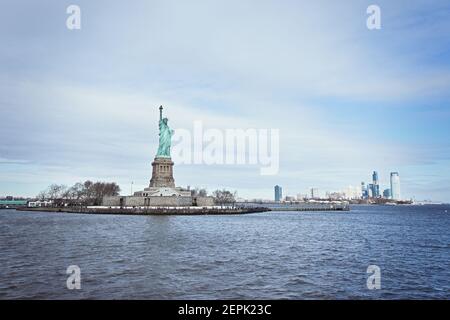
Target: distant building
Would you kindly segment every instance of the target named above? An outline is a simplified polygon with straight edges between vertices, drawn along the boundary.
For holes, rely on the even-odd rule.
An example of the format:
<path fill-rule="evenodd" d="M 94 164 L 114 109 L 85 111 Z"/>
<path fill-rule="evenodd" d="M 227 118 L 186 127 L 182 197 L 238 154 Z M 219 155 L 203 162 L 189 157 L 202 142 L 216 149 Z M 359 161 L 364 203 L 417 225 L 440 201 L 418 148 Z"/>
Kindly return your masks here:
<path fill-rule="evenodd" d="M 28 207 L 46 207 L 54 205 L 52 200 L 48 201 L 42 200 L 38 200 L 36 201 L 29 201 L 27 204 Z"/>
<path fill-rule="evenodd" d="M 389 187 L 387 190 L 386 188 L 383 192 L 383 198 L 388 199 L 392 198 L 391 197 L 391 190 Z"/>
<path fill-rule="evenodd" d="M 391 198 L 395 200 L 399 200 L 401 199 L 400 186 L 400 180 L 398 172 L 391 172 L 390 177 L 390 183 L 391 189 L 390 187 L 391 193 Z"/>
<path fill-rule="evenodd" d="M 378 175 L 377 171 L 373 171 L 372 178 L 373 184 L 378 184 Z"/>
<path fill-rule="evenodd" d="M 380 187 L 377 183 L 376 186 L 374 183 L 374 197 L 376 198 L 380 197 Z"/>
<path fill-rule="evenodd" d="M 286 196 L 285 199 L 285 201 L 296 201 L 296 197 L 292 196 Z"/>
<path fill-rule="evenodd" d="M 0 200 L 0 208 L 13 208 L 17 207 L 26 206 L 27 204 L 27 200 Z"/>
<path fill-rule="evenodd" d="M 372 178 L 372 189 L 373 187 L 372 193 L 372 197 L 376 198 L 380 196 L 379 182 L 378 175 L 377 171 L 373 171 Z"/>
<path fill-rule="evenodd" d="M 283 197 L 282 196 L 282 187 L 278 185 L 277 184 L 274 188 L 275 197 L 274 195 L 274 197 L 276 202 L 280 202 L 281 201 Z"/>
<path fill-rule="evenodd" d="M 375 189 L 373 184 L 368 184 L 368 188 L 367 189 L 368 193 L 368 197 L 371 198 L 373 198 L 375 193 L 374 194 L 374 189 Z"/>
<path fill-rule="evenodd" d="M 365 182 L 361 182 L 361 198 L 364 199 L 368 199 L 370 194 L 370 185 L 366 185 Z"/>

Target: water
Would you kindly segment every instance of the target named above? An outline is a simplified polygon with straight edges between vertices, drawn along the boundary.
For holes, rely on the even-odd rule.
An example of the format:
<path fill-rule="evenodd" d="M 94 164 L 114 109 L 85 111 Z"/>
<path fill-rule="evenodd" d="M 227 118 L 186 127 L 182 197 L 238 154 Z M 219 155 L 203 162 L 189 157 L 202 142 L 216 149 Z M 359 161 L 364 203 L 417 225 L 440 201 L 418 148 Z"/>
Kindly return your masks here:
<path fill-rule="evenodd" d="M 33 299 L 134 299 L 138 298 L 157 299 L 348 299 L 353 298 L 382 299 L 450 299 L 450 206 L 354 206 L 350 212 L 277 212 L 246 215 L 220 216 L 133 216 L 83 215 L 60 213 L 18 212 L 0 209 L 0 299 L 28 298 Z M 66 270 L 69 265 L 78 265 L 81 269 L 81 290 L 68 290 L 66 286 Z M 381 290 L 368 290 L 366 270 L 371 263 L 381 267 Z"/>

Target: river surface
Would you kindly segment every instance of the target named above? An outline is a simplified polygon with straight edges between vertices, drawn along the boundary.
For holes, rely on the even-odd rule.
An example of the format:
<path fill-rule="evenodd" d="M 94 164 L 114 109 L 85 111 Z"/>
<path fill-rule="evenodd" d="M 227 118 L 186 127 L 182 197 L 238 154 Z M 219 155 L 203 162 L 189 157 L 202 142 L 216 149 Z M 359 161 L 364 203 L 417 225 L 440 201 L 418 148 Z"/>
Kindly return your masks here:
<path fill-rule="evenodd" d="M 12 210 L 0 210 L 0 299 L 420 299 L 450 299 L 450 206 L 440 205 L 426 206 L 354 206 L 350 212 L 277 212 L 243 215 L 209 216 L 151 216 L 87 215 L 60 213 L 21 212 Z M 68 290 L 66 269 L 71 265 L 78 265 L 81 271 L 81 290 Z M 368 290 L 367 284 L 369 264 L 380 267 L 381 290 Z"/>

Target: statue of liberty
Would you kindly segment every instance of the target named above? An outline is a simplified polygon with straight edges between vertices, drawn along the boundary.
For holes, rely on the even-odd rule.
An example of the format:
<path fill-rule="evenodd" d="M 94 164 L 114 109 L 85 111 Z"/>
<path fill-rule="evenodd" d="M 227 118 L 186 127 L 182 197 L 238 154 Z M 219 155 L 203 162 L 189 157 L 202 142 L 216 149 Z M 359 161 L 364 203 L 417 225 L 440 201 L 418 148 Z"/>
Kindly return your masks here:
<path fill-rule="evenodd" d="M 171 137 L 174 133 L 174 130 L 171 130 L 168 125 L 168 118 L 163 118 L 162 116 L 162 112 L 163 108 L 161 105 L 159 109 L 160 110 L 159 131 L 159 145 L 156 157 L 166 158 L 170 158 Z"/>

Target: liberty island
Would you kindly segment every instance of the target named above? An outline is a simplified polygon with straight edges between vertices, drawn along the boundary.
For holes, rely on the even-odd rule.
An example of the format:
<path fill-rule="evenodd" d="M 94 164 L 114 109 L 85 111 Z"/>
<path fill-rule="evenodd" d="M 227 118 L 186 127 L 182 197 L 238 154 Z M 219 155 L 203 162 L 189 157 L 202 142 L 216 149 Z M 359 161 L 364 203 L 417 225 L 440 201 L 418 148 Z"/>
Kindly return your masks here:
<path fill-rule="evenodd" d="M 335 203 L 328 202 L 291 204 L 252 202 L 237 202 L 231 192 L 224 190 L 215 190 L 212 196 L 208 196 L 206 192 L 202 193 L 194 192 L 188 188 L 176 186 L 173 174 L 174 163 L 171 156 L 172 137 L 175 131 L 170 128 L 168 118 L 163 116 L 163 107 L 159 106 L 159 141 L 157 151 L 152 163 L 152 173 L 149 186 L 140 191 L 135 192 L 131 195 L 119 195 L 119 193 L 104 195 L 98 198 L 98 204 L 85 205 L 81 203 L 69 205 L 62 203 L 55 205 L 35 205 L 19 206 L 15 210 L 24 211 L 40 211 L 96 214 L 127 214 L 150 215 L 198 215 L 243 214 L 282 210 L 291 211 L 346 211 L 350 209 L 347 202 Z"/>
<path fill-rule="evenodd" d="M 348 203 L 309 203 L 282 205 L 276 202 L 274 206 L 267 203 L 238 202 L 225 196 L 227 191 L 216 190 L 214 197 L 202 193 L 191 192 L 190 188 L 177 187 L 173 175 L 174 162 L 171 157 L 172 138 L 174 131 L 169 126 L 169 121 L 167 117 L 163 117 L 163 107 L 159 106 L 159 141 L 157 151 L 152 164 L 152 173 L 149 186 L 140 191 L 135 192 L 131 195 L 106 195 L 100 198 L 101 205 L 84 205 L 68 206 L 64 205 L 48 206 L 19 207 L 15 210 L 24 211 L 39 211 L 104 214 L 137 214 L 162 215 L 173 214 L 177 215 L 230 214 L 245 214 L 278 210 L 297 211 L 349 211 Z"/>
<path fill-rule="evenodd" d="M 16 210 L 23 211 L 39 211 L 96 214 L 159 215 L 199 215 L 242 214 L 271 211 L 271 209 L 259 205 L 255 206 L 235 206 L 236 200 L 225 197 L 228 191 L 215 190 L 215 196 L 209 196 L 205 193 L 192 192 L 189 188 L 177 187 L 173 175 L 174 162 L 172 161 L 171 154 L 172 137 L 175 133 L 169 126 L 169 121 L 167 117 L 163 117 L 163 107 L 159 106 L 159 142 L 157 151 L 152 164 L 152 173 L 149 186 L 140 191 L 135 192 L 131 195 L 119 195 L 118 191 L 115 195 L 106 195 L 100 198 L 98 205 L 63 205 L 26 206 L 17 207 Z"/>

